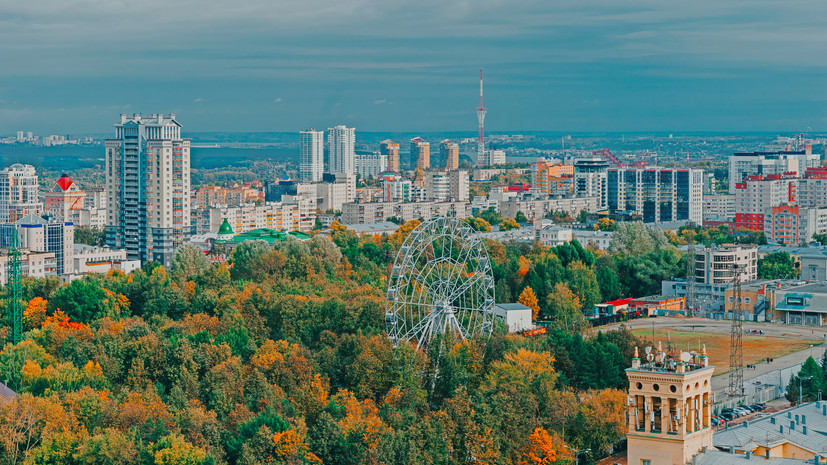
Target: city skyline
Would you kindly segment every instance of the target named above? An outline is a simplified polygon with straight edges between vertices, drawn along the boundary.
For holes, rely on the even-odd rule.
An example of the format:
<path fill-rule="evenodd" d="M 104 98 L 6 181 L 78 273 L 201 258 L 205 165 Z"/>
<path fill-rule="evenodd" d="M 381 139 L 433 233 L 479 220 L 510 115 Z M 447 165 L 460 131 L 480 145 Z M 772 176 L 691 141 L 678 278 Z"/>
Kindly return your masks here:
<path fill-rule="evenodd" d="M 186 115 L 189 126 L 200 131 L 291 131 L 306 127 L 325 127 L 331 120 L 366 131 L 474 131 L 479 67 L 485 68 L 488 131 L 542 130 L 577 131 L 796 131 L 827 126 L 820 95 L 827 71 L 816 59 L 827 41 L 818 21 L 827 6 L 813 1 L 667 4 L 639 0 L 618 5 L 602 1 L 568 4 L 490 2 L 482 5 L 406 2 L 390 4 L 368 0 L 357 6 L 321 1 L 307 2 L 248 2 L 244 8 L 216 5 L 196 9 L 187 4 L 162 4 L 167 17 L 157 18 L 154 1 L 118 7 L 101 2 L 50 8 L 21 3 L 2 7 L 0 59 L 14 65 L 0 69 L 0 132 L 11 133 L 24 127 L 37 132 L 68 133 L 98 132 L 115 114 L 158 110 Z"/>

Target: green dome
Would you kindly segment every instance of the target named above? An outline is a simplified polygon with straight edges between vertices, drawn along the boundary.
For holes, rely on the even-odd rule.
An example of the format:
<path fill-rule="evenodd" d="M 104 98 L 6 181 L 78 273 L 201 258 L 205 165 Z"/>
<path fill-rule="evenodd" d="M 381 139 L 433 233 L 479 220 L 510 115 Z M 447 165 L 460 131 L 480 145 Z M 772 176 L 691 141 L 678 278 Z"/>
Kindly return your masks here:
<path fill-rule="evenodd" d="M 234 233 L 227 219 L 225 218 L 219 229 L 218 234 L 221 235 L 233 235 Z"/>

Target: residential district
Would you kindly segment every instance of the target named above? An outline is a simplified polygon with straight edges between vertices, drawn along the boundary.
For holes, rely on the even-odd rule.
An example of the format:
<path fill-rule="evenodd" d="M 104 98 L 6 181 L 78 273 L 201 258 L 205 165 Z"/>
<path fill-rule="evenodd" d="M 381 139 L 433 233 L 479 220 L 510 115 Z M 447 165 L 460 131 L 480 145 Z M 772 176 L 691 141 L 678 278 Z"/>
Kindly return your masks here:
<path fill-rule="evenodd" d="M 715 386 L 713 365 L 701 339 L 696 350 L 663 349 L 654 336 L 655 328 L 708 326 L 709 333 L 729 333 L 728 321 L 740 310 L 748 334 L 761 334 L 773 327 L 779 338 L 799 333 L 815 338 L 810 347 L 822 343 L 827 311 L 827 206 L 827 166 L 823 141 L 802 135 L 746 152 L 733 153 L 714 170 L 711 164 L 645 161 L 604 149 L 510 161 L 506 151 L 488 146 L 481 133 L 478 140 L 385 139 L 375 145 L 357 144 L 356 129 L 342 125 L 300 131 L 296 159 L 282 175 L 239 183 L 193 185 L 191 175 L 191 144 L 175 114 L 121 115 L 101 148 L 105 163 L 103 183 L 95 183 L 67 173 L 44 185 L 33 165 L 17 163 L 4 167 L 0 175 L 0 284 L 9 283 L 11 255 L 21 253 L 23 275 L 32 278 L 58 277 L 66 284 L 91 275 L 128 274 L 154 262 L 172 270 L 177 251 L 188 244 L 214 264 L 227 264 L 235 249 L 250 241 L 302 243 L 346 231 L 363 238 L 391 237 L 417 222 L 440 216 L 464 219 L 482 238 L 501 243 L 554 248 L 561 258 L 568 252 L 597 258 L 620 248 L 615 235 L 643 232 L 628 244 L 646 246 L 649 237 L 664 237 L 686 256 L 673 276 L 664 276 L 652 285 L 625 286 L 623 296 L 600 289 L 596 297 L 583 297 L 582 318 L 593 326 L 624 324 L 654 333 L 648 345 L 628 346 L 635 354 L 625 372 L 628 394 L 623 403 L 623 429 L 628 456 L 608 458 L 631 464 L 712 464 L 757 461 L 782 464 L 821 463 L 827 455 L 827 402 L 818 398 L 775 413 L 759 413 L 767 403 L 784 396 L 807 364 L 803 358 L 780 367 L 765 356 L 771 381 L 750 380 L 743 402 L 727 403 L 726 389 Z M 494 311 L 509 332 L 530 335 L 555 326 L 524 297 L 526 287 L 507 288 L 497 299 Z M 94 140 L 52 136 L 40 139 L 22 131 L 2 142 L 29 145 L 94 144 Z M 734 425 L 737 404 L 750 405 L 749 420 Z M 582 452 L 592 461 L 603 456 L 569 448 L 575 461 Z M 19 396 L 8 386 L 0 394 L 8 400 Z M 529 266 L 520 261 L 519 276 L 526 275 Z M 577 261 L 563 258 L 565 267 Z"/>

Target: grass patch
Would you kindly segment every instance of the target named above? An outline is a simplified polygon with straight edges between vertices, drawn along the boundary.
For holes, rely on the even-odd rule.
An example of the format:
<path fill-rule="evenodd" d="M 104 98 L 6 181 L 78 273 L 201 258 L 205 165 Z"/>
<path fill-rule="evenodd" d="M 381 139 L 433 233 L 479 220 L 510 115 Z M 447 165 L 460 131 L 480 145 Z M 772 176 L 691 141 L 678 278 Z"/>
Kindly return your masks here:
<path fill-rule="evenodd" d="M 655 329 L 655 348 L 658 342 L 662 343 L 664 350 L 669 346 L 676 351 L 699 351 L 699 340 L 701 345 L 705 344 L 711 364 L 716 366 L 715 375 L 722 374 L 729 371 L 730 334 L 670 330 L 669 328 Z M 776 358 L 820 344 L 821 340 L 787 337 L 772 337 L 744 334 L 743 339 L 743 356 L 744 364 L 759 364 L 767 358 Z M 648 341 L 652 340 L 652 329 L 635 329 L 631 331 L 635 336 Z M 822 356 L 823 348 L 814 348 L 813 352 L 814 356 Z M 644 351 L 641 347 L 641 357 L 645 356 Z"/>

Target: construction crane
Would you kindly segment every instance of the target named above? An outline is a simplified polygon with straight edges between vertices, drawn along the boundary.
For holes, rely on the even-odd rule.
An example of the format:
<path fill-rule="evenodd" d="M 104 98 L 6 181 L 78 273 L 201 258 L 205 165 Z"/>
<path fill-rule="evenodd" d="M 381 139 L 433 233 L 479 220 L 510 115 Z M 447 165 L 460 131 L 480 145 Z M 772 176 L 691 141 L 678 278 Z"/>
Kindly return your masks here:
<path fill-rule="evenodd" d="M 729 380 L 728 390 L 730 397 L 743 397 L 745 393 L 743 374 L 743 323 L 741 277 L 741 271 L 745 266 L 734 263 L 728 267 L 734 273 L 733 282 L 733 309 L 731 329 L 730 363 Z"/>
<path fill-rule="evenodd" d="M 8 256 L 7 268 L 8 284 L 9 309 L 11 314 L 12 322 L 12 330 L 11 339 L 13 344 L 17 344 L 22 341 L 22 325 L 23 307 L 24 307 L 22 295 L 22 256 L 19 245 L 19 241 L 17 227 L 6 229 L 7 234 Z"/>
<path fill-rule="evenodd" d="M 616 167 L 622 167 L 626 165 L 626 163 L 617 158 L 609 149 L 604 148 L 598 151 L 593 151 L 592 154 L 594 156 L 599 156 L 603 158 L 611 163 Z"/>

